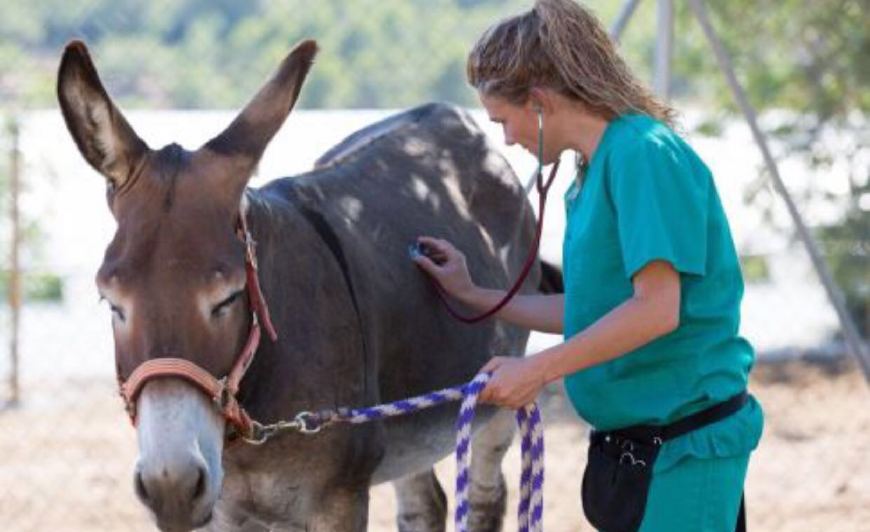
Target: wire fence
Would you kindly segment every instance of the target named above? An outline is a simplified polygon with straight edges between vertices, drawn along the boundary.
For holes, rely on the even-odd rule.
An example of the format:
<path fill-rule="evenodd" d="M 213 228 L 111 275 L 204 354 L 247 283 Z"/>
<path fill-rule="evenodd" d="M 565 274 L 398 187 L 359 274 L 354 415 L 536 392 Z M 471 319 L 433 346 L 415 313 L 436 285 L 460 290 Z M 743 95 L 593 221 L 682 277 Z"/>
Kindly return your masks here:
<path fill-rule="evenodd" d="M 101 531 L 154 530 L 151 520 L 134 495 L 132 473 L 137 453 L 135 429 L 131 428 L 116 389 L 109 312 L 99 301 L 92 281 L 115 224 L 105 205 L 104 183 L 81 159 L 56 109 L 38 110 L 23 108 L 12 113 L 0 137 L 0 284 L 6 303 L 0 310 L 0 520 L 5 531 Z M 767 531 L 855 531 L 867 528 L 870 518 L 870 392 L 859 365 L 847 355 L 836 314 L 805 250 L 794 239 L 794 229 L 774 194 L 758 193 L 770 188 L 757 180 L 762 162 L 743 123 L 733 123 L 712 137 L 698 134 L 706 115 L 689 111 L 685 117 L 689 139 L 714 172 L 739 250 L 746 282 L 740 331 L 759 351 L 749 386 L 766 412 L 765 434 L 751 461 L 746 487 L 749 529 Z M 570 411 L 560 386 L 550 386 L 542 398 L 546 445 L 545 526 L 549 532 L 592 530 L 581 514 L 580 489 L 588 427 Z M 253 185 L 309 169 L 316 158 L 346 135 L 391 113 L 384 110 L 295 111 L 263 159 Z M 867 203 L 858 209 L 857 231 L 844 234 L 820 230 L 843 211 L 842 203 L 828 202 L 822 207 L 799 194 L 798 208 L 809 212 L 806 222 L 822 237 L 821 248 L 837 276 L 854 280 L 847 289 L 851 311 L 865 338 L 870 328 L 870 236 L 867 231 Z M 125 113 L 135 128 L 153 147 L 174 141 L 196 147 L 222 129 L 235 113 L 226 111 L 137 111 Z M 550 201 L 542 246 L 542 257 L 559 264 L 564 217 L 557 192 Z M 369 530 L 396 530 L 393 489 L 382 485 L 372 488 Z M 524 181 L 535 162 L 518 148 L 503 146 L 501 132 L 478 110 L 474 116 Z M 508 509 L 516 506 L 520 467 L 518 442 L 510 450 L 503 466 L 509 487 Z M 801 187 L 819 179 L 812 169 L 794 158 L 783 163 L 787 183 Z M 448 459 L 435 468 L 447 487 L 455 471 Z M 556 341 L 552 336 L 532 335 L 529 352 Z M 554 190 L 564 190 L 570 178 L 570 164 L 564 164 Z M 447 64 L 445 83 L 462 83 L 462 74 Z M 158 72 L 159 55 L 141 67 Z M 88 32 L 108 31 L 104 18 Z M 505 530 L 516 529 L 516 519 L 509 512 Z M 414 80 L 414 73 L 402 71 L 403 79 Z M 245 35 L 226 38 L 238 44 Z M 150 90 L 140 78 L 137 89 Z M 85 21 L 85 8 L 75 11 Z"/>
<path fill-rule="evenodd" d="M 92 279 L 114 226 L 102 200 L 102 182 L 80 160 L 55 111 L 27 113 L 20 120 L 21 217 L 40 220 L 39 245 L 28 245 L 21 258 L 25 290 L 30 299 L 21 309 L 19 340 L 19 401 L 0 412 L 0 516 L 9 530 L 151 530 L 148 516 L 133 495 L 132 472 L 136 457 L 135 431 L 129 426 L 115 387 L 108 311 L 99 304 Z M 764 222 L 733 201 L 737 194 L 728 185 L 719 186 L 739 242 L 750 251 L 743 258 L 747 285 L 743 308 L 743 333 L 760 351 L 750 388 L 765 407 L 767 422 L 764 438 L 752 461 L 747 486 L 750 526 L 757 530 L 859 530 L 870 517 L 870 470 L 865 459 L 870 449 L 870 417 L 868 389 L 862 375 L 837 338 L 837 319 L 802 248 L 773 231 L 762 237 Z M 549 465 L 545 498 L 548 531 L 591 530 L 582 517 L 579 495 L 587 427 L 567 409 L 560 387 L 547 389 L 544 410 Z M 389 113 L 385 111 L 325 112 L 299 112 L 276 140 L 279 144 L 306 132 L 306 143 L 292 160 L 278 154 L 266 155 L 257 182 L 299 171 L 346 133 Z M 154 117 L 147 113 L 132 113 L 130 120 L 150 137 L 208 134 L 215 124 L 225 123 L 232 113 L 179 113 Z M 394 499 L 389 487 L 372 488 L 371 530 L 394 530 Z M 542 252 L 549 260 L 559 261 L 560 209 L 550 209 Z M 498 131 L 485 126 L 522 177 L 533 167 L 529 157 L 501 145 Z M 514 501 L 519 470 L 517 450 L 512 449 L 504 464 Z M 720 140 L 697 138 L 698 149 L 715 160 L 715 152 L 732 150 Z M 11 318 L 8 307 L 1 312 L 3 338 L 9 338 Z M 532 338 L 530 352 L 555 340 L 538 334 Z M 449 460 L 437 467 L 444 482 L 454 474 Z M 0 364 L 5 383 L 13 368 L 4 357 Z"/>

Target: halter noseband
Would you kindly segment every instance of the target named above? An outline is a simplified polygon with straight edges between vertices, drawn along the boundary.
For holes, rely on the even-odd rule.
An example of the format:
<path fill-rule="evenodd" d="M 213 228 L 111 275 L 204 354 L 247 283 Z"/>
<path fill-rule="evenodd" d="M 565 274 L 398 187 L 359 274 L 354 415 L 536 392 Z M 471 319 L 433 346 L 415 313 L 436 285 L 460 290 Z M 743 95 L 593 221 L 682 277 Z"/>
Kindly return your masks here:
<path fill-rule="evenodd" d="M 252 361 L 258 347 L 261 335 L 261 323 L 273 342 L 277 340 L 277 334 L 272 323 L 267 305 L 259 284 L 254 241 L 249 231 L 245 217 L 244 208 L 239 213 L 238 231 L 245 244 L 246 278 L 246 287 L 252 319 L 252 323 L 248 338 L 229 373 L 220 379 L 215 378 L 212 374 L 189 360 L 169 357 L 148 360 L 139 365 L 125 381 L 118 375 L 119 388 L 131 421 L 135 426 L 137 417 L 136 402 L 139 394 L 147 382 L 158 377 L 176 377 L 184 379 L 196 386 L 210 397 L 226 420 L 230 424 L 243 436 L 251 436 L 253 429 L 253 422 L 236 398 L 240 383 Z"/>

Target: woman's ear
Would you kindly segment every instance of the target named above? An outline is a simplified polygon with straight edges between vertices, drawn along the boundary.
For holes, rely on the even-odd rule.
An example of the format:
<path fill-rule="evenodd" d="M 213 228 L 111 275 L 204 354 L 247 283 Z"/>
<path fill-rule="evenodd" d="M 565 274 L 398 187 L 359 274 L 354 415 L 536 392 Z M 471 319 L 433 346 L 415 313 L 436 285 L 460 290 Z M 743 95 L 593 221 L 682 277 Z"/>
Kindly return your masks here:
<path fill-rule="evenodd" d="M 542 87 L 532 87 L 529 92 L 528 103 L 531 109 L 536 113 L 543 113 L 548 114 L 553 112 L 554 108 L 552 95 L 550 90 Z"/>

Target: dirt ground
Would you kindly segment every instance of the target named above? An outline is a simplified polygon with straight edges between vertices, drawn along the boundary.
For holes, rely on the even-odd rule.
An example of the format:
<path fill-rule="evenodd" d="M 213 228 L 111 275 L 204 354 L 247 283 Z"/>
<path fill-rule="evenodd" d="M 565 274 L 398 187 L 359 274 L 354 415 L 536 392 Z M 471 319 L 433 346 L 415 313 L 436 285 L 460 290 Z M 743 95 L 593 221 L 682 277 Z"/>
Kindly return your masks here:
<path fill-rule="evenodd" d="M 750 387 L 765 409 L 767 423 L 761 445 L 753 457 L 746 486 L 750 530 L 786 532 L 849 531 L 870 530 L 870 389 L 854 363 L 816 364 L 794 362 L 762 365 L 755 370 Z M 29 388 L 22 407 L 0 411 L 0 528 L 10 531 L 88 531 L 153 530 L 134 497 L 130 477 L 135 454 L 135 435 L 125 420 L 111 382 L 66 382 L 64 386 Z M 586 427 L 570 413 L 558 388 L 552 389 L 542 401 L 546 428 L 545 529 L 549 532 L 593 530 L 583 519 L 579 499 L 579 488 L 584 459 Z M 369 530 L 393 531 L 395 503 L 391 486 L 373 487 Z M 505 461 L 505 473 L 510 489 L 506 531 L 516 530 L 516 491 L 519 475 L 519 449 L 515 443 Z M 451 491 L 454 471 L 452 457 L 436 466 L 445 491 Z"/>

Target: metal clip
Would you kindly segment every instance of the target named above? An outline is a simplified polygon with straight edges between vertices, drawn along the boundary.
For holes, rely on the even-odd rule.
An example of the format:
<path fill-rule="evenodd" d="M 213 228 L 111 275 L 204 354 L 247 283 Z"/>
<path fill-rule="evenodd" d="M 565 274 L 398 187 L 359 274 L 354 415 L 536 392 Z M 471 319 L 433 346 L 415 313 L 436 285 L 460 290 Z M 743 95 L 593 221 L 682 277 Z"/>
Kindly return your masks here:
<path fill-rule="evenodd" d="M 301 412 L 295 417 L 294 422 L 297 426 L 298 431 L 304 434 L 317 434 L 327 423 L 322 422 L 316 414 L 306 411 Z"/>
<path fill-rule="evenodd" d="M 641 459 L 637 459 L 630 451 L 626 451 L 621 454 L 619 460 L 619 464 L 629 464 L 632 466 L 638 465 L 642 467 L 646 467 L 646 462 Z M 627 457 L 628 461 L 623 460 Z"/>
<path fill-rule="evenodd" d="M 260 445 L 266 442 L 274 433 L 276 429 L 274 425 L 264 426 L 255 421 L 252 424 L 251 436 L 249 437 L 242 436 L 241 439 L 247 443 L 254 445 Z"/>
<path fill-rule="evenodd" d="M 297 414 L 293 421 L 280 421 L 273 424 L 263 425 L 255 421 L 252 424 L 251 436 L 241 438 L 247 443 L 254 445 L 261 445 L 276 434 L 283 431 L 292 430 L 308 435 L 318 433 L 322 428 L 330 423 L 322 421 L 318 415 L 309 411 L 304 411 Z"/>
<path fill-rule="evenodd" d="M 286 421 L 280 421 L 276 423 L 267 425 L 263 425 L 255 421 L 252 424 L 252 435 L 249 437 L 241 437 L 245 442 L 254 445 L 261 445 L 277 433 L 288 430 L 295 430 L 305 432 L 298 420 L 288 422 Z"/>

